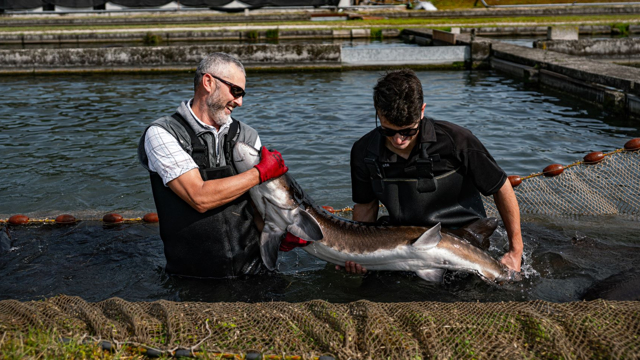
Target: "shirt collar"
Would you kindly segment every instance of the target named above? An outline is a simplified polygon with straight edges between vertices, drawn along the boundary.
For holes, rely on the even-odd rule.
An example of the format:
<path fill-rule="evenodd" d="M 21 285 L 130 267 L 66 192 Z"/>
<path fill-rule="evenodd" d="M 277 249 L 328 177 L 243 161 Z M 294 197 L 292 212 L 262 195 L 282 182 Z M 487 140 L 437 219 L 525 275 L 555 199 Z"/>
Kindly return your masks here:
<path fill-rule="evenodd" d="M 197 132 L 197 136 L 205 132 L 212 132 L 215 134 L 221 133 L 222 131 L 230 126 L 230 123 L 227 123 L 221 126 L 219 130 L 217 130 L 214 126 L 210 125 L 207 124 L 201 121 L 195 114 L 192 109 L 192 106 L 193 98 L 187 102 L 187 107 L 190 113 L 196 121 L 202 128 L 201 130 Z"/>
<path fill-rule="evenodd" d="M 436 142 L 437 139 L 433 121 L 433 119 L 425 116 L 421 121 L 420 139 L 420 143 L 431 142 Z"/>

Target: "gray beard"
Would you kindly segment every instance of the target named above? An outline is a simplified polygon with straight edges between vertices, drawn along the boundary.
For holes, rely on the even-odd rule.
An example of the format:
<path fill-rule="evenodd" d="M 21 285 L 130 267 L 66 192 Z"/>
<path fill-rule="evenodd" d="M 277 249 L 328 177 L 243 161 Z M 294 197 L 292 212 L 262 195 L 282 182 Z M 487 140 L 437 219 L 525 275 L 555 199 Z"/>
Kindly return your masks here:
<path fill-rule="evenodd" d="M 218 126 L 222 126 L 232 121 L 231 116 L 224 113 L 227 104 L 220 103 L 218 97 L 214 94 L 206 98 L 206 104 L 208 108 L 208 112 L 210 117 Z"/>

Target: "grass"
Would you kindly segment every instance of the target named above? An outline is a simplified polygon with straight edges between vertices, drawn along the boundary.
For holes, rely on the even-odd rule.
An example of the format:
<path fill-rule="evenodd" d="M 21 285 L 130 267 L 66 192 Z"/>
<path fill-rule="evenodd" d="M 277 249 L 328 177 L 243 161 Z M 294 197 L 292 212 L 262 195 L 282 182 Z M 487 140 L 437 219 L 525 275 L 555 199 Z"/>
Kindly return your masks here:
<path fill-rule="evenodd" d="M 624 0 L 581 0 L 579 1 L 571 0 L 496 0 L 484 0 L 489 5 L 519 5 L 542 4 L 548 4 L 553 3 L 557 4 L 562 3 L 572 3 L 576 2 L 581 3 L 596 3 L 617 2 L 626 2 Z M 434 6 L 441 10 L 467 9 L 474 8 L 485 8 L 480 0 L 430 0 Z M 627 2 L 632 2 L 636 0 L 628 0 Z"/>
<path fill-rule="evenodd" d="M 375 27 L 406 27 L 489 26 L 537 25 L 569 24 L 591 24 L 595 23 L 606 24 L 617 24 L 640 23 L 640 15 L 599 15 L 585 16 L 581 15 L 571 16 L 499 18 L 460 18 L 452 19 L 432 18 L 426 19 L 420 18 L 369 20 L 361 20 L 356 22 L 340 21 L 323 22 L 322 27 L 306 22 L 285 22 L 277 23 L 281 31 L 283 26 L 293 25 L 298 26 L 307 26 L 303 28 L 297 28 L 297 30 L 324 29 L 329 28 L 338 29 L 346 27 L 362 28 Z M 148 25 L 110 25 L 88 26 L 80 28 L 76 26 L 45 26 L 13 27 L 0 27 L 0 32 L 12 32 L 17 33 L 35 31 L 33 32 L 54 31 L 67 31 L 71 34 L 78 30 L 118 30 L 127 29 L 132 30 L 136 29 L 142 31 L 149 29 L 162 29 L 168 31 L 180 31 L 171 29 L 176 27 L 191 28 L 207 28 L 213 31 L 223 31 L 224 27 L 228 32 L 230 26 L 245 25 L 237 23 L 221 23 L 214 26 L 209 23 L 198 23 L 194 24 L 170 24 Z M 251 25 L 257 27 L 273 27 L 274 23 L 252 23 Z"/>
<path fill-rule="evenodd" d="M 7 360 L 36 359 L 65 359 L 114 360 L 118 359 L 139 360 L 152 358 L 161 360 L 176 359 L 187 359 L 180 357 L 176 357 L 169 354 L 162 354 L 158 356 L 147 356 L 135 346 L 128 346 L 124 344 L 119 348 L 111 351 L 105 350 L 94 340 L 78 335 L 63 340 L 62 336 L 55 330 L 43 331 L 32 329 L 25 333 L 18 331 L 2 331 L 0 337 L 0 359 Z M 202 351 L 198 351 L 196 356 L 200 359 L 228 359 L 230 354 Z"/>

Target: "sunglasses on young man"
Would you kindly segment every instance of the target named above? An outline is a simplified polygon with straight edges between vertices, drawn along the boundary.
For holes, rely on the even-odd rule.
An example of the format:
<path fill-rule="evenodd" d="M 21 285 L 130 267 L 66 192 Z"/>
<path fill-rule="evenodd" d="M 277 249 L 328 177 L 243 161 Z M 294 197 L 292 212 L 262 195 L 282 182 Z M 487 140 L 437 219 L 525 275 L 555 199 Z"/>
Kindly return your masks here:
<path fill-rule="evenodd" d="M 241 87 L 230 82 L 220 78 L 214 75 L 209 73 L 209 75 L 225 84 L 229 86 L 231 95 L 235 98 L 244 97 L 246 94 L 245 90 L 241 88 Z"/>
<path fill-rule="evenodd" d="M 377 113 L 376 115 L 376 128 L 378 132 L 382 135 L 386 137 L 392 137 L 398 134 L 403 137 L 406 138 L 414 136 L 418 133 L 419 129 L 419 126 L 415 128 L 412 128 L 396 130 L 385 128 L 381 126 L 377 126 Z"/>

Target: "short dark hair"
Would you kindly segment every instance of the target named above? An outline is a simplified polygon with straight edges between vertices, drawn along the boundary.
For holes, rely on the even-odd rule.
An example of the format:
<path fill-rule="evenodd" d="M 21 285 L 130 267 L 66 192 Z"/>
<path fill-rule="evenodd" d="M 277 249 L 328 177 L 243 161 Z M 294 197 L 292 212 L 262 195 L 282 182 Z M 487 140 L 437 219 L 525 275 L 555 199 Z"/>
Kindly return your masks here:
<path fill-rule="evenodd" d="M 409 69 L 403 69 L 389 72 L 379 79 L 374 88 L 374 106 L 379 115 L 383 116 L 385 120 L 396 126 L 405 126 L 413 124 L 419 119 L 424 101 L 421 82 L 413 71 Z"/>

